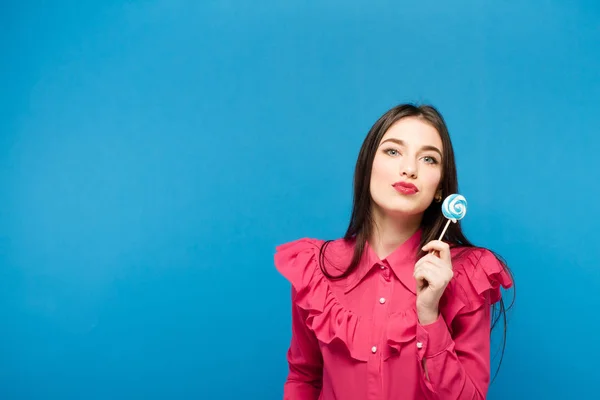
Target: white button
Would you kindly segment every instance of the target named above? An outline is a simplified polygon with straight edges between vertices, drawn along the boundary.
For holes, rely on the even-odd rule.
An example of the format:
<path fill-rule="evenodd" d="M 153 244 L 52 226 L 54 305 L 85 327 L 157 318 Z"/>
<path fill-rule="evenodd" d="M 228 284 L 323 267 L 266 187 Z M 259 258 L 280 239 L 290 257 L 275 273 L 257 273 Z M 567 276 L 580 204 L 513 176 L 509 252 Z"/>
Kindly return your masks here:
<path fill-rule="evenodd" d="M 386 300 L 386 299 L 382 297 L 382 298 L 379 299 L 379 302 L 382 304 L 384 304 Z"/>
<path fill-rule="evenodd" d="M 375 347 L 374 345 L 371 349 L 372 353 L 376 353 L 377 349 L 376 345 Z"/>
<path fill-rule="evenodd" d="M 383 265 L 380 265 L 380 269 L 383 269 L 381 270 L 385 269 L 385 265 L 381 264 Z"/>
<path fill-rule="evenodd" d="M 416 344 L 417 348 L 421 349 L 423 347 L 423 343 L 421 342 L 417 342 Z"/>

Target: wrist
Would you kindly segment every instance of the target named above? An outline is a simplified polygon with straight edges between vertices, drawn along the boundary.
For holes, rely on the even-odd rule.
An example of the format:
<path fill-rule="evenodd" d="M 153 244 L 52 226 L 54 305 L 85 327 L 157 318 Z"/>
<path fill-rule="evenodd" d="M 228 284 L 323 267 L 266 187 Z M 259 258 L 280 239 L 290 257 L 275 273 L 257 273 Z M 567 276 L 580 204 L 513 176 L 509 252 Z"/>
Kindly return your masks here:
<path fill-rule="evenodd" d="M 417 314 L 419 322 L 419 324 L 424 325 L 432 324 L 432 323 L 436 322 L 439 316 L 439 309 L 435 308 L 437 309 L 417 309 Z"/>

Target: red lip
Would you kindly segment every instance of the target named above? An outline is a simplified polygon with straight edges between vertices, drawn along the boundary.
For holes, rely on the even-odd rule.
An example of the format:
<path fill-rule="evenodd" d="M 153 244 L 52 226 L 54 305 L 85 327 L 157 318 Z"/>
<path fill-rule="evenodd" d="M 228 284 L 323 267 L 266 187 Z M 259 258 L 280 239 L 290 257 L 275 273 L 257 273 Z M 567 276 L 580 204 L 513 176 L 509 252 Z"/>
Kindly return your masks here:
<path fill-rule="evenodd" d="M 411 183 L 405 182 L 399 181 L 401 182 L 397 182 L 392 185 L 398 192 L 405 194 L 414 194 L 418 192 L 419 191 L 417 187 Z"/>

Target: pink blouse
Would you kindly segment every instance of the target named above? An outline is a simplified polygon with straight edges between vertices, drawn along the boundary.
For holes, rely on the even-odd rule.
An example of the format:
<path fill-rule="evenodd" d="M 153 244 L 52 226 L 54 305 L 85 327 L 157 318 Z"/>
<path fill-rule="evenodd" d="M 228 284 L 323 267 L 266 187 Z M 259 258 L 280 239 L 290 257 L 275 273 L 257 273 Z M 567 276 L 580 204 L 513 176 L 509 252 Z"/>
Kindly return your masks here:
<path fill-rule="evenodd" d="M 412 276 L 421 234 L 420 230 L 384 260 L 380 260 L 368 244 L 358 267 L 349 277 L 337 281 L 326 279 L 319 267 L 319 246 L 323 241 L 315 239 L 300 239 L 277 247 L 275 266 L 292 284 L 292 337 L 287 356 L 289 371 L 284 387 L 284 399 L 320 400 L 431 399 L 485 399 L 490 379 L 490 305 L 500 299 L 500 285 L 508 289 L 513 283 L 491 251 L 478 248 L 452 248 L 454 277 L 447 287 L 440 302 L 440 316 L 436 322 L 426 325 L 419 324 L 416 313 L 416 282 Z M 339 239 L 327 246 L 325 266 L 330 274 L 337 275 L 349 264 L 354 246 Z"/>

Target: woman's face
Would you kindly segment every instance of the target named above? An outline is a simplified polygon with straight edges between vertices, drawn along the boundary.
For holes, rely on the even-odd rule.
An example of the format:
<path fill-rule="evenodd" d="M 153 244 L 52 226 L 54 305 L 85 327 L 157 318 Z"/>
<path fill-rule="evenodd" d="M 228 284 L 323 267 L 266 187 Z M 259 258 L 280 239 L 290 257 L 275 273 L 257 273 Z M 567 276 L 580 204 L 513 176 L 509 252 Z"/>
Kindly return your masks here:
<path fill-rule="evenodd" d="M 424 212 L 432 202 L 440 185 L 442 174 L 442 141 L 436 129 L 425 121 L 416 117 L 405 117 L 393 124 L 384 135 L 378 147 L 374 158 L 370 184 L 370 190 L 374 205 L 384 214 L 397 217 L 406 216 L 415 216 Z"/>

